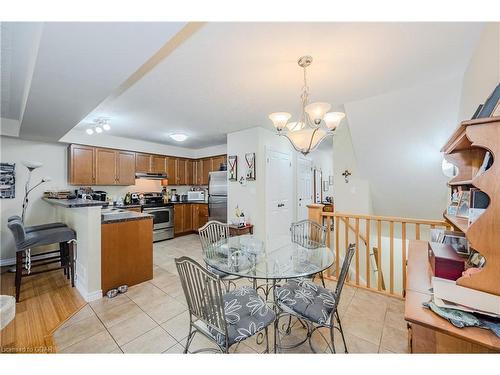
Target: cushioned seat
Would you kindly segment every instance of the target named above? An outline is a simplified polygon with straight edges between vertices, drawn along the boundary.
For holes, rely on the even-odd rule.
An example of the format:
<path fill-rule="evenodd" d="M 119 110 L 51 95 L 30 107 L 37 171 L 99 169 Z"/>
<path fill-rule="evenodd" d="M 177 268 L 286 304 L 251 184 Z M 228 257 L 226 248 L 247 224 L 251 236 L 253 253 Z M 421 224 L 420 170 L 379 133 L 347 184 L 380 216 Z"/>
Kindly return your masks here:
<path fill-rule="evenodd" d="M 262 298 L 260 298 L 255 290 L 249 286 L 244 286 L 236 289 L 223 295 L 224 311 L 226 320 L 228 335 L 228 346 L 252 336 L 272 323 L 275 318 L 275 314 Z M 223 334 L 212 328 L 208 331 L 218 343 L 223 346 L 225 345 L 225 338 Z"/>
<path fill-rule="evenodd" d="M 24 250 L 29 248 L 65 242 L 76 239 L 76 235 L 75 231 L 70 228 L 66 226 L 64 227 L 60 227 L 30 232 L 25 232 L 24 238 L 20 241 L 15 243 L 18 251 Z"/>
<path fill-rule="evenodd" d="M 59 222 L 53 222 L 55 223 L 50 223 L 32 226 L 24 227 L 25 233 L 29 233 L 41 230 L 50 229 L 54 228 L 67 227 L 65 223 Z M 8 218 L 8 222 L 15 221 L 15 220 L 20 221 L 22 220 L 20 216 L 16 215 L 14 215 Z"/>
<path fill-rule="evenodd" d="M 282 286 L 276 288 L 276 298 L 278 303 L 283 310 L 296 313 L 307 318 L 312 321 L 320 325 L 329 324 L 331 313 L 335 305 L 335 296 L 331 291 L 306 279 L 292 279 Z"/>

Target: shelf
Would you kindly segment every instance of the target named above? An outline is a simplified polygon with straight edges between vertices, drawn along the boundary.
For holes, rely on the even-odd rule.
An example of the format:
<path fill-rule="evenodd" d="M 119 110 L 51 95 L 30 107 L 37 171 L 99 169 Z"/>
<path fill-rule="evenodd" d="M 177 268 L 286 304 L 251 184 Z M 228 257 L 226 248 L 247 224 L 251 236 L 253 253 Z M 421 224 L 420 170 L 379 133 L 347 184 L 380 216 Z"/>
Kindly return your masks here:
<path fill-rule="evenodd" d="M 468 219 L 458 217 L 449 215 L 445 213 L 444 216 L 446 220 L 447 220 L 453 225 L 461 231 L 465 233 L 467 233 L 466 232 L 468 228 Z"/>
<path fill-rule="evenodd" d="M 472 185 L 472 180 L 461 180 L 459 181 L 451 181 L 447 184 L 450 186 L 465 185 Z"/>

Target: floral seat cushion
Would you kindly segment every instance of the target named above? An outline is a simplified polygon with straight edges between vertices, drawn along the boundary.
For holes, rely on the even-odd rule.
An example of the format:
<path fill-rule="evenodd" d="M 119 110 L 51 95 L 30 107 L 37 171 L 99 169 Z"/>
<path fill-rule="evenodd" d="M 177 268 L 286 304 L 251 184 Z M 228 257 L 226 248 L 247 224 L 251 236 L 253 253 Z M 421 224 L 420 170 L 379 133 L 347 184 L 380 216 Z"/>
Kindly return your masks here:
<path fill-rule="evenodd" d="M 243 286 L 225 294 L 223 297 L 224 309 L 227 324 L 228 336 L 228 346 L 252 336 L 275 321 L 275 314 L 262 298 L 260 298 L 255 290 L 249 286 Z M 224 335 L 211 328 L 210 333 L 219 344 L 225 346 L 225 340 Z"/>
<path fill-rule="evenodd" d="M 293 312 L 321 325 L 329 324 L 330 316 L 335 305 L 335 295 L 329 290 L 306 279 L 292 279 L 282 286 L 276 288 L 276 296 L 277 302 L 282 309 L 286 311 Z"/>

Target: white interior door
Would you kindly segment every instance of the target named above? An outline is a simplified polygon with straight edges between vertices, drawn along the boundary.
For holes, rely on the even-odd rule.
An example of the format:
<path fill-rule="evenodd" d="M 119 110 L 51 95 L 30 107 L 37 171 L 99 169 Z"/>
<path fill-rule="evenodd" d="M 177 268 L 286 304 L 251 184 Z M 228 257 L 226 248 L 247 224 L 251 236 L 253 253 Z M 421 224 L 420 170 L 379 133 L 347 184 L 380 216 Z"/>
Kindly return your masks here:
<path fill-rule="evenodd" d="M 308 212 L 307 205 L 313 203 L 313 182 L 312 161 L 304 158 L 298 158 L 297 165 L 297 221 L 303 220 L 308 218 Z"/>
<path fill-rule="evenodd" d="M 289 242 L 290 238 L 290 233 L 289 231 L 293 215 L 292 197 L 293 191 L 293 178 L 291 156 L 290 154 L 274 151 L 268 148 L 266 152 L 266 244 L 268 249 L 272 250 Z"/>

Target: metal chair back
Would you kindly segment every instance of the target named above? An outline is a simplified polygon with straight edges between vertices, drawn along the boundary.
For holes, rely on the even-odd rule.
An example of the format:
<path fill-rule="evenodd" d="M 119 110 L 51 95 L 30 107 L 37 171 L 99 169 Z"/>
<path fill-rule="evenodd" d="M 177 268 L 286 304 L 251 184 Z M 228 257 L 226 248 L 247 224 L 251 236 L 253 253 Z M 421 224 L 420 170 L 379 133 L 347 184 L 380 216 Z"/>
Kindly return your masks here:
<path fill-rule="evenodd" d="M 335 311 L 337 307 L 340 300 L 341 292 L 348 274 L 351 262 L 354 254 L 356 250 L 355 248 L 355 244 L 349 244 L 343 263 L 341 269 L 339 276 L 337 280 L 337 283 L 335 291 L 335 305 L 333 311 Z"/>
<path fill-rule="evenodd" d="M 308 248 L 315 248 L 323 246 L 326 246 L 326 227 L 323 226 L 311 220 L 306 219 L 292 224 L 290 228 L 291 234 L 291 241 L 298 244 L 303 247 Z"/>
<path fill-rule="evenodd" d="M 218 221 L 210 221 L 199 229 L 199 235 L 202 247 L 203 252 L 209 256 L 211 251 L 214 251 L 214 247 L 222 241 L 226 241 L 230 237 L 229 226 L 225 224 Z"/>
<path fill-rule="evenodd" d="M 205 270 L 202 266 L 192 259 L 188 257 L 175 258 L 176 267 L 178 271 L 190 314 L 192 324 L 195 320 L 199 320 L 206 325 L 208 329 L 212 329 L 224 336 L 227 337 L 227 327 L 224 312 L 223 295 L 221 283 L 219 277 Z"/>

